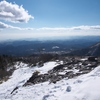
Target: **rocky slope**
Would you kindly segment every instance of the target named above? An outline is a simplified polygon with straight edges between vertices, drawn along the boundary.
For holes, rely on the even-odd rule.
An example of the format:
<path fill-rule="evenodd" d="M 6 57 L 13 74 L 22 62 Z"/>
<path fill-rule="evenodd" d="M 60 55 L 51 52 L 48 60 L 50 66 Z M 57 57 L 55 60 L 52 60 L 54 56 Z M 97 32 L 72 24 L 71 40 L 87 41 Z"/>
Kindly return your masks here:
<path fill-rule="evenodd" d="M 100 64 L 100 59 L 98 58 L 93 57 L 89 57 L 82 59 L 79 58 L 81 57 L 66 57 L 62 63 L 59 63 L 61 61 L 56 61 L 58 62 L 58 65 L 57 65 L 53 68 L 51 70 L 47 70 L 49 71 L 45 73 L 42 73 L 38 71 L 34 72 L 32 76 L 27 82 L 25 85 L 29 84 L 27 83 L 31 83 L 35 84 L 44 82 L 49 81 L 51 82 L 49 83 L 55 83 L 60 80 L 64 78 L 68 78 L 68 79 L 76 77 L 80 75 L 88 73 Z"/>

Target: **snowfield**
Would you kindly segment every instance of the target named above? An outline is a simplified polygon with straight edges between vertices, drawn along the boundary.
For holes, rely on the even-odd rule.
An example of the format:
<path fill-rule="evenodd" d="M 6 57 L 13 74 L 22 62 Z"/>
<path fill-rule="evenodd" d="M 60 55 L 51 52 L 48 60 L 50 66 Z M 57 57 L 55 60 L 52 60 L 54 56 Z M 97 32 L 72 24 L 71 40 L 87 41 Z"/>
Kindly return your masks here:
<path fill-rule="evenodd" d="M 1 84 L 0 85 L 0 100 L 100 100 L 100 66 L 96 67 L 94 70 L 87 74 L 82 75 L 78 77 L 72 79 L 68 79 L 66 78 L 59 81 L 56 84 L 47 82 L 42 83 L 33 85 L 33 84 L 25 86 L 23 86 L 27 80 L 31 77 L 33 72 L 38 71 L 40 71 L 40 73 L 46 73 L 51 69 L 57 65 L 59 65 L 55 62 L 47 62 L 49 63 L 45 63 L 43 67 L 37 68 L 39 67 L 28 67 L 28 65 L 26 64 L 20 63 L 20 65 L 17 64 L 15 65 L 16 69 L 13 74 L 8 81 L 4 82 Z M 62 72 L 61 74 L 63 74 Z"/>

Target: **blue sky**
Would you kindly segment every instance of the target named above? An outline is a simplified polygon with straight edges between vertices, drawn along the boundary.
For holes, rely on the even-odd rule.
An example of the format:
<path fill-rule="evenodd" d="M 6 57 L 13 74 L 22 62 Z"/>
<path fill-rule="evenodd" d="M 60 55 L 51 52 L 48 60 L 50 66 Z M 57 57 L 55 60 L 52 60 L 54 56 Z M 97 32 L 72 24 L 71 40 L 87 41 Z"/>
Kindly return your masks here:
<path fill-rule="evenodd" d="M 28 38 L 50 37 L 57 36 L 67 36 L 88 35 L 100 35 L 100 0 L 26 0 L 28 1 L 22 0 L 8 0 L 4 1 L 0 0 L 0 39 L 3 40 L 11 39 Z"/>

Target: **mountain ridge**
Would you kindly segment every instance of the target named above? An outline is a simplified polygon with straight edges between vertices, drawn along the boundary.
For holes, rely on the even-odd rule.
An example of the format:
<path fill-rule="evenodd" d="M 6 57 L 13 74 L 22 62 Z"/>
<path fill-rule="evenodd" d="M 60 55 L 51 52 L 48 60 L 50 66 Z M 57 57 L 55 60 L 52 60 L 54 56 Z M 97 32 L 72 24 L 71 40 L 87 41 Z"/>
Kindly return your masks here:
<path fill-rule="evenodd" d="M 86 48 L 73 51 L 68 54 L 74 55 L 78 55 L 81 56 L 85 55 L 83 56 L 100 56 L 100 42 L 99 42 L 97 43 L 96 43 Z"/>

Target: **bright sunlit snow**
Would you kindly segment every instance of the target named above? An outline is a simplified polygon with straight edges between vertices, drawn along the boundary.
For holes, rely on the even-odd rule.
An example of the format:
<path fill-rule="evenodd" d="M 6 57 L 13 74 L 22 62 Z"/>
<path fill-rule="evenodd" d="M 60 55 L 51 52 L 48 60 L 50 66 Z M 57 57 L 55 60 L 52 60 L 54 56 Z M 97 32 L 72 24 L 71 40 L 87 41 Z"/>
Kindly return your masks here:
<path fill-rule="evenodd" d="M 45 63 L 45 65 L 43 67 L 37 68 L 38 67 L 34 68 L 28 67 L 27 65 L 22 63 L 18 66 L 19 65 L 14 66 L 17 68 L 14 72 L 13 74 L 8 81 L 4 82 L 5 83 L 0 84 L 0 100 L 100 100 L 100 87 L 99 89 L 100 83 L 100 66 L 99 66 L 89 73 L 87 74 L 82 75 L 78 77 L 72 79 L 68 79 L 66 78 L 59 81 L 56 84 L 47 82 L 42 83 L 34 85 L 23 86 L 23 85 L 31 76 L 33 72 L 37 70 L 41 72 L 41 73 L 45 73 L 49 70 L 53 68 L 55 66 L 56 62 L 48 62 L 50 63 Z M 17 86 L 19 88 L 12 93 L 11 93 Z M 62 72 L 61 74 L 63 74 Z M 50 67 L 51 66 L 53 67 Z"/>

